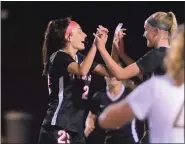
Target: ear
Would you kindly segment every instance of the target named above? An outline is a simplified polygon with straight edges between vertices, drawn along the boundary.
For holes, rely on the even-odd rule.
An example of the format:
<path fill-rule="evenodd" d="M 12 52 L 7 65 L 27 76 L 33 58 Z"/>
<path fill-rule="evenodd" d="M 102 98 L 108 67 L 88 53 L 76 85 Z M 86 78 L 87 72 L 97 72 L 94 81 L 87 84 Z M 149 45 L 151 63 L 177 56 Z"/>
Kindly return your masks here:
<path fill-rule="evenodd" d="M 71 41 L 71 37 L 70 35 L 67 39 L 68 43 L 69 42 Z"/>
<path fill-rule="evenodd" d="M 72 31 L 70 35 L 69 35 L 67 40 L 70 42 L 71 42 L 73 37 L 73 35 Z"/>
<path fill-rule="evenodd" d="M 159 28 L 155 28 L 156 34 L 157 35 L 159 35 L 160 31 L 160 29 Z"/>
<path fill-rule="evenodd" d="M 71 36 L 67 36 L 69 37 L 65 38 L 67 41 L 68 42 L 72 41 L 71 40 Z"/>

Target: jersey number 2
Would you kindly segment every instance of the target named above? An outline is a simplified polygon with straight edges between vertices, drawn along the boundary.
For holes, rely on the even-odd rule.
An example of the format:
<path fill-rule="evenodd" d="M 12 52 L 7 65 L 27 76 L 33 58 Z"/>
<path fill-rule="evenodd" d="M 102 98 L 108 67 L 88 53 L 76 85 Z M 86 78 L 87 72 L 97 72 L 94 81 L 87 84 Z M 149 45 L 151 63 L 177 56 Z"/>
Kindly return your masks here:
<path fill-rule="evenodd" d="M 88 97 L 89 90 L 89 86 L 85 85 L 83 88 L 84 92 L 82 95 L 82 99 L 87 99 Z"/>

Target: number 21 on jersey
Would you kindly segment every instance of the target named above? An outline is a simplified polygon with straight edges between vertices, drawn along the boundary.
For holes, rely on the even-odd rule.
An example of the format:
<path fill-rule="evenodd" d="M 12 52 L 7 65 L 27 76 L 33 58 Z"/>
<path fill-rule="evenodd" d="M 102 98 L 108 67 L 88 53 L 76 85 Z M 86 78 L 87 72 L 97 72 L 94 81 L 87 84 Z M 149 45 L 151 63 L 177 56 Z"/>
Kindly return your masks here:
<path fill-rule="evenodd" d="M 59 130 L 58 132 L 58 136 L 59 136 L 57 140 L 58 142 L 58 144 L 70 144 L 70 137 L 68 133 L 63 130 Z"/>

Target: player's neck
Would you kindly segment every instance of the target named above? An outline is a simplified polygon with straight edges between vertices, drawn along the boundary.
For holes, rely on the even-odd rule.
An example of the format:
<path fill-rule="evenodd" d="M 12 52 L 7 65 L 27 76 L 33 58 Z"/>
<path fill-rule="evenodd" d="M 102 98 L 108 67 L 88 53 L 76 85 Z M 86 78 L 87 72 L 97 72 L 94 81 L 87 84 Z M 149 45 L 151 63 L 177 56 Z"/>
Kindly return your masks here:
<path fill-rule="evenodd" d="M 168 39 L 164 39 L 160 40 L 157 44 L 156 47 L 157 48 L 165 46 L 169 47 L 169 43 Z"/>
<path fill-rule="evenodd" d="M 117 84 L 119 85 L 112 86 L 108 86 L 108 90 L 111 96 L 114 96 L 112 97 L 119 95 L 122 89 L 122 84 Z"/>
<path fill-rule="evenodd" d="M 63 49 L 63 51 L 70 55 L 75 61 L 77 50 L 75 49 L 71 46 L 67 46 L 67 47 Z"/>

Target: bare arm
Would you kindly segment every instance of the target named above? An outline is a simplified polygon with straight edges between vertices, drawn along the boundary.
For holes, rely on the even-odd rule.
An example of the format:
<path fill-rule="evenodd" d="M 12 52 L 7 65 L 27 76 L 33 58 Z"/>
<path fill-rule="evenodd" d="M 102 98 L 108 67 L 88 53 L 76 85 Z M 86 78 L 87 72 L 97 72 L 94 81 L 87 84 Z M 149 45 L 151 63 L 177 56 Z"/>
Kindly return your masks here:
<path fill-rule="evenodd" d="M 119 61 L 119 56 L 117 52 L 116 48 L 114 44 L 114 39 L 113 41 L 111 54 L 111 58 L 112 57 L 114 61 L 118 63 Z"/>
<path fill-rule="evenodd" d="M 117 79 L 121 80 L 128 79 L 132 77 L 137 76 L 140 72 L 140 70 L 136 63 L 134 63 L 124 68 L 123 68 L 116 63 L 111 57 L 105 48 L 105 47 L 103 48 L 99 48 L 100 53 L 109 69 Z"/>
<path fill-rule="evenodd" d="M 123 68 L 116 63 L 112 58 L 107 51 L 105 47 L 105 44 L 101 38 L 94 34 L 95 38 L 96 36 L 96 40 L 95 42 L 98 49 L 107 66 L 113 75 L 119 80 L 129 79 L 130 78 L 136 76 L 140 73 L 140 70 L 136 63 L 134 63 L 130 65 L 125 68 Z"/>
<path fill-rule="evenodd" d="M 98 64 L 94 70 L 93 72 L 94 72 L 103 76 L 109 76 L 110 74 L 110 72 L 107 67 L 101 64 Z M 116 49 L 114 45 L 114 41 L 113 39 L 112 50 L 111 54 L 114 61 L 118 63 L 119 61 L 119 56 L 116 51 Z"/>
<path fill-rule="evenodd" d="M 129 56 L 124 53 L 120 53 L 119 52 L 120 56 L 127 66 L 133 64 L 135 61 L 129 57 Z M 141 80 L 143 80 L 143 75 L 144 74 L 140 73 L 136 76 Z"/>
<path fill-rule="evenodd" d="M 110 74 L 109 70 L 108 69 L 105 65 L 101 64 L 98 64 L 93 71 L 93 72 L 102 76 L 109 76 Z"/>
<path fill-rule="evenodd" d="M 119 40 L 119 48 L 116 49 L 116 51 L 127 66 L 133 64 L 135 61 L 132 59 L 125 53 L 124 48 L 124 43 L 123 38 L 125 37 L 120 37 Z M 143 74 L 141 73 L 136 76 L 141 80 L 143 80 Z"/>
<path fill-rule="evenodd" d="M 124 42 L 124 38 L 123 40 L 124 36 L 121 37 L 120 35 L 122 35 L 120 33 L 123 33 L 124 34 L 122 31 L 119 33 L 119 43 L 117 50 L 119 55 L 125 63 L 126 65 L 130 65 L 130 64 L 134 63 L 134 59 L 133 61 L 129 56 L 125 54 L 124 47 L 125 49 L 124 45 L 125 47 Z"/>
<path fill-rule="evenodd" d="M 85 128 L 84 132 L 86 137 L 88 137 L 90 133 L 94 130 L 95 126 L 96 115 L 95 115 L 91 112 L 89 112 L 89 113 L 86 120 L 85 124 Z"/>
<path fill-rule="evenodd" d="M 119 127 L 125 124 L 130 121 L 135 117 L 133 112 L 130 106 L 123 100 L 121 102 L 114 104 L 111 105 L 106 108 L 100 115 L 98 119 L 98 121 L 101 127 L 106 129 L 109 128 L 114 128 Z"/>
<path fill-rule="evenodd" d="M 130 121 L 135 117 L 136 117 L 140 120 L 145 120 L 143 119 L 149 118 L 150 113 L 154 103 L 156 102 L 156 96 L 154 96 L 155 91 L 159 90 L 158 89 L 158 87 L 156 87 L 156 78 L 154 77 L 146 81 L 140 85 L 133 91 L 124 99 L 117 103 L 113 104 L 109 106 L 103 111 L 99 117 L 99 124 L 104 128 L 113 128 L 118 127 Z M 147 103 L 143 104 L 144 100 Z"/>
<path fill-rule="evenodd" d="M 76 62 L 71 62 L 73 63 L 69 64 L 68 69 L 69 72 L 79 75 L 87 75 L 87 74 L 89 71 L 93 62 L 95 55 L 97 50 L 95 45 L 93 44 L 90 50 L 85 58 L 81 64 L 77 64 Z"/>

